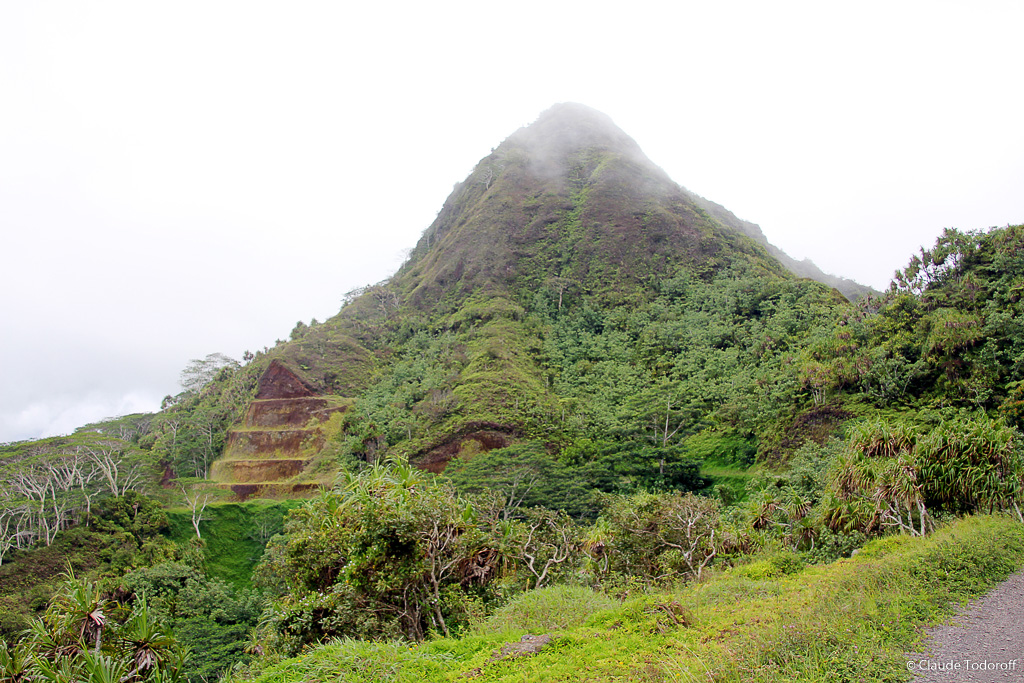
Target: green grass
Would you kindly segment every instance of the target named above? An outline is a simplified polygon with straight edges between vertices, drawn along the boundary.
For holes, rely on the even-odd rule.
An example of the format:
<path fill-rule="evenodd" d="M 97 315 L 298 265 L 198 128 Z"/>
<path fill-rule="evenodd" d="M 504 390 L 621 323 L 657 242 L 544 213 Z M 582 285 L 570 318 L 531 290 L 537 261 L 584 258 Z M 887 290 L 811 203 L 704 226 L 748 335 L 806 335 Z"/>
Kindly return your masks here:
<path fill-rule="evenodd" d="M 475 626 L 473 630 L 476 636 L 499 632 L 533 632 L 537 633 L 570 628 L 585 621 L 591 614 L 616 607 L 619 602 L 608 595 L 580 586 L 559 585 L 521 594 L 483 621 Z"/>
<path fill-rule="evenodd" d="M 753 476 L 749 468 L 743 468 L 713 465 L 702 465 L 700 472 L 702 476 L 714 478 L 733 478 L 747 480 Z"/>
<path fill-rule="evenodd" d="M 700 472 L 701 477 L 711 480 L 709 490 L 718 490 L 719 494 L 727 505 L 735 504 L 746 500 L 748 495 L 747 483 L 754 475 L 754 468 L 743 468 L 733 465 L 723 465 L 705 462 L 701 467 Z"/>
<path fill-rule="evenodd" d="M 206 569 L 209 577 L 222 579 L 238 588 L 250 588 L 252 572 L 260 558 L 266 543 L 268 531 L 280 530 L 280 519 L 288 510 L 303 504 L 303 500 L 254 500 L 241 503 L 211 503 L 204 512 L 200 528 L 205 546 L 203 550 L 206 561 Z M 191 511 L 187 509 L 167 510 L 170 527 L 168 535 L 174 542 L 182 543 L 193 539 L 195 535 L 191 520 Z"/>
<path fill-rule="evenodd" d="M 559 587 L 524 595 L 477 626 L 473 635 L 418 644 L 336 641 L 270 667 L 257 678 L 258 683 L 296 683 L 313 680 L 352 681 L 651 681 L 713 681 L 725 683 L 783 681 L 908 681 L 905 653 L 920 648 L 921 627 L 945 619 L 957 605 L 993 586 L 1024 564 L 1024 526 L 1005 518 L 977 517 L 956 522 L 925 539 L 891 538 L 870 542 L 857 557 L 811 567 L 777 578 L 759 578 L 763 574 L 743 567 L 720 572 L 704 583 L 662 593 L 633 593 L 620 603 L 583 589 Z M 553 634 L 554 642 L 534 656 L 494 661 L 494 655 L 503 643 L 515 641 L 525 632 Z"/>

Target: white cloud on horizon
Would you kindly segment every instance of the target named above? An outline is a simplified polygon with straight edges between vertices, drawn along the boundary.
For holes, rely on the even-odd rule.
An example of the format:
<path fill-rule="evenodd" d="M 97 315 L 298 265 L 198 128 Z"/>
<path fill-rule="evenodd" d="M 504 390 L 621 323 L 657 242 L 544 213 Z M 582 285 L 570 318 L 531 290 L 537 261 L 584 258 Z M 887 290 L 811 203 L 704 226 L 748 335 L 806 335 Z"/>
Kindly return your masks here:
<path fill-rule="evenodd" d="M 159 408 L 162 398 L 145 391 L 116 395 L 95 391 L 83 396 L 60 395 L 34 402 L 17 412 L 0 413 L 0 433 L 6 441 L 18 441 L 71 434 L 79 427 L 108 418 L 137 413 L 156 412 Z"/>

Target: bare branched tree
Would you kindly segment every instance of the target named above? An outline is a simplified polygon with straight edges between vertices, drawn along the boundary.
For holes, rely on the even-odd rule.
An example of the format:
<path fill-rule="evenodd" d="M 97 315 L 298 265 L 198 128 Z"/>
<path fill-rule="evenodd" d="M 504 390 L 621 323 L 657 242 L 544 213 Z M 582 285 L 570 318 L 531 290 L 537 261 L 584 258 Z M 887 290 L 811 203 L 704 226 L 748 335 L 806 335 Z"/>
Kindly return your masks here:
<path fill-rule="evenodd" d="M 496 165 L 490 165 L 482 172 L 481 176 L 480 183 L 485 185 L 485 189 L 489 189 L 491 184 L 504 168 L 504 164 L 498 164 Z"/>
<path fill-rule="evenodd" d="M 519 552 L 526 567 L 534 577 L 534 588 L 542 588 L 550 578 L 550 572 L 556 567 L 578 555 L 582 547 L 580 531 L 573 521 L 563 512 L 538 509 L 532 512 L 525 524 L 525 533 L 519 543 Z"/>
<path fill-rule="evenodd" d="M 197 539 L 201 540 L 200 523 L 208 518 L 204 517 L 204 512 L 211 497 L 209 493 L 202 494 L 197 490 L 193 489 L 191 493 L 187 490 L 185 486 L 180 486 L 187 505 L 191 511 L 191 516 L 192 524 L 197 535 Z"/>
<path fill-rule="evenodd" d="M 107 490 L 114 496 L 123 496 L 127 491 L 135 489 L 140 483 L 143 473 L 143 464 L 139 459 L 126 459 L 123 445 L 115 442 L 108 442 L 82 448 L 91 465 L 95 468 L 94 472 L 104 483 Z"/>
<path fill-rule="evenodd" d="M 427 578 L 431 592 L 430 604 L 437 623 L 446 637 L 450 635 L 442 610 L 441 588 L 458 567 L 463 560 L 462 554 L 451 551 L 464 530 L 459 524 L 435 519 L 421 534 L 427 569 Z"/>

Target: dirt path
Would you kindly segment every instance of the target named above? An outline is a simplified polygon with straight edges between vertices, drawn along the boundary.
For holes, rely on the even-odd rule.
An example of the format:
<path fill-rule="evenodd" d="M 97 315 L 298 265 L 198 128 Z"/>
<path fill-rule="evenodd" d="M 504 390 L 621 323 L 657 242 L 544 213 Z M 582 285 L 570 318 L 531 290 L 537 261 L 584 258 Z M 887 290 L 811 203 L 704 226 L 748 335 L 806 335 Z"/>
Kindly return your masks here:
<path fill-rule="evenodd" d="M 930 629 L 926 654 L 908 654 L 908 669 L 917 673 L 912 683 L 1024 683 L 1024 571 L 1020 571 L 988 594 L 971 602 L 952 620 L 951 624 Z"/>

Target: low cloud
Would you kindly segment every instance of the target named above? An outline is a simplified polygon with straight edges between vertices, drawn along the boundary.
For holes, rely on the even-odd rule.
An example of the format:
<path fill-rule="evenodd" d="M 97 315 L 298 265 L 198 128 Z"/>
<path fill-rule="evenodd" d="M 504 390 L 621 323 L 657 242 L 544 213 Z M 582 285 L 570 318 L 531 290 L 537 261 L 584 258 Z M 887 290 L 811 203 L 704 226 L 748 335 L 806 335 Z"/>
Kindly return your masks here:
<path fill-rule="evenodd" d="M 106 418 L 141 412 L 154 412 L 159 409 L 161 397 L 144 392 L 132 392 L 122 395 L 115 395 L 98 392 L 91 392 L 84 396 L 74 396 L 64 395 L 32 403 L 20 411 L 0 413 L 0 441 L 17 441 L 69 434 L 79 427 Z"/>

